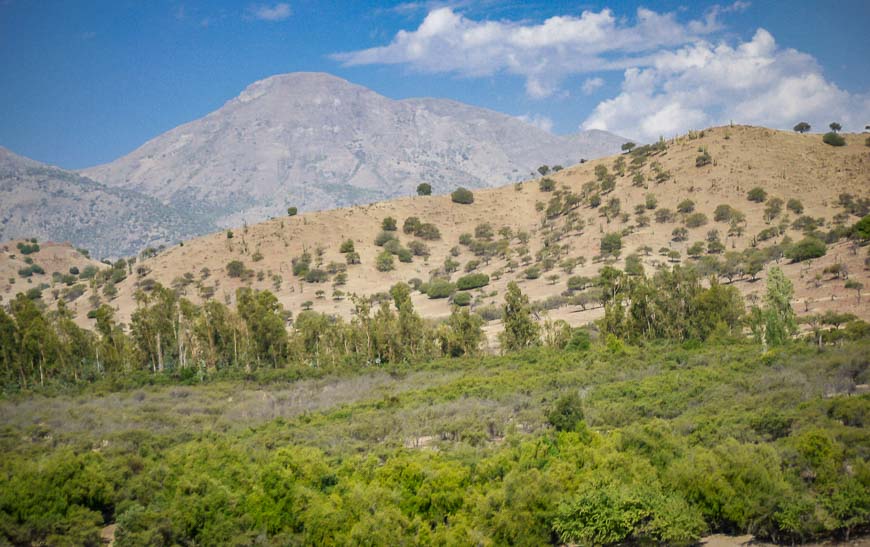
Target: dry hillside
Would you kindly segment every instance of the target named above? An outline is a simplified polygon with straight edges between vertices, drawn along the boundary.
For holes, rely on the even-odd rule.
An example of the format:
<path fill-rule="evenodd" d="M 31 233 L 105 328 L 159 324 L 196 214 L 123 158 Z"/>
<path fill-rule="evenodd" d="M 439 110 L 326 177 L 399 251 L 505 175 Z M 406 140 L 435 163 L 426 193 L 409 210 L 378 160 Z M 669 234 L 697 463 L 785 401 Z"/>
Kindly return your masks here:
<path fill-rule="evenodd" d="M 106 265 L 91 259 L 67 243 L 38 242 L 38 250 L 31 252 L 27 246 L 32 246 L 33 242 L 26 240 L 14 240 L 0 244 L 0 304 L 10 300 L 18 293 L 42 287 L 44 300 L 55 303 L 59 299 L 70 301 L 75 300 L 82 296 L 85 282 L 81 278 L 82 273 L 89 267 L 94 271 L 106 268 Z M 82 308 L 82 303 L 78 303 L 78 307 Z M 24 253 L 19 245 L 23 246 Z"/>
<path fill-rule="evenodd" d="M 641 165 L 631 165 L 634 155 L 624 155 L 625 175 L 614 177 L 615 189 L 601 194 L 596 167 L 606 166 L 611 175 L 620 155 L 576 165 L 549 176 L 556 184 L 556 192 L 541 191 L 539 179 L 489 190 L 475 190 L 473 204 L 453 203 L 449 195 L 417 197 L 275 219 L 235 230 L 229 239 L 224 231 L 185 242 L 135 264 L 133 273 L 117 285 L 118 294 L 110 303 L 126 322 L 136 305 L 134 294 L 154 281 L 178 288 L 196 303 L 203 293 L 232 304 L 236 288 L 247 285 L 276 292 L 286 309 L 298 314 L 307 301 L 315 310 L 348 318 L 354 307 L 347 294 L 370 295 L 387 291 L 393 283 L 417 278 L 425 282 L 439 272 L 448 257 L 459 264 L 452 281 L 465 274 L 466 264 L 482 260 L 475 270 L 494 277 L 486 287 L 471 291 L 474 308 L 501 304 L 506 283 L 515 279 L 534 302 L 564 294 L 569 276 L 594 277 L 607 260 L 599 257 L 601 239 L 606 233 L 624 233 L 618 267 L 625 267 L 625 258 L 636 252 L 648 273 L 661 263 L 701 262 L 688 256 L 688 249 L 697 241 L 705 242 L 705 255 L 722 260 L 726 253 L 751 247 L 759 232 L 781 226 L 785 233 L 755 243 L 762 250 L 790 238 L 797 242 L 804 235 L 791 225 L 800 216 L 825 219 L 819 228 L 823 233 L 838 224 L 850 225 L 860 218 L 844 211 L 837 196 L 848 193 L 863 199 L 870 188 L 870 148 L 866 148 L 864 135 L 846 135 L 848 145 L 837 148 L 822 144 L 820 135 L 805 135 L 747 126 L 719 127 L 667 141 L 665 149 L 647 154 Z M 870 318 L 866 298 L 859 304 L 856 291 L 844 287 L 846 277 L 862 282 L 870 290 L 870 276 L 865 268 L 867 250 L 854 248 L 844 241 L 829 246 L 826 256 L 810 261 L 791 264 L 785 259 L 778 261 L 795 284 L 795 306 L 799 314 L 835 309 Z M 393 232 L 406 248 L 416 237 L 403 233 L 403 221 L 413 215 L 439 229 L 441 238 L 435 241 L 426 241 L 430 256 L 416 256 L 407 264 L 395 259 L 395 270 L 380 273 L 375 260 L 383 250 L 373 242 L 381 230 L 382 219 L 393 216 L 399 231 Z M 322 270 L 331 263 L 346 264 L 339 245 L 346 239 L 352 239 L 361 263 L 347 266 L 346 284 L 335 284 L 335 275 L 315 284 L 293 275 L 292 261 L 308 250 L 313 257 L 311 269 L 317 268 L 317 249 L 322 249 Z M 549 316 L 581 325 L 603 314 L 594 301 L 584 306 L 575 299 L 553 299 Z M 476 257 L 468 245 L 459 245 L 460 234 L 475 234 L 476 226 L 488 222 L 494 233 L 489 247 L 500 251 L 486 260 Z M 706 225 L 689 228 L 686 241 L 673 241 L 673 230 L 684 227 L 689 215 L 677 212 L 679 202 L 693 200 L 694 209 L 707 217 Z M 413 302 L 425 317 L 438 318 L 449 314 L 449 298 L 431 299 L 417 291 Z M 747 192 L 756 185 L 766 189 L 769 198 L 783 199 L 781 211 L 774 219 L 765 220 L 765 204 L 747 200 Z M 582 196 L 583 201 L 572 209 L 546 220 L 546 207 L 554 196 Z M 745 222 L 737 224 L 737 235 L 728 223 L 714 221 L 714 210 L 724 203 L 745 214 Z M 754 280 L 738 273 L 732 281 L 751 298 L 763 291 L 764 271 Z M 711 230 L 718 230 L 724 253 L 706 254 L 706 241 Z M 74 302 L 82 323 L 94 300 L 89 292 Z M 238 259 L 247 271 L 242 277 L 229 277 L 226 264 Z M 601 197 L 601 206 L 594 208 L 589 205 L 591 182 Z M 785 206 L 789 199 L 799 199 L 805 210 L 799 215 Z M 839 276 L 823 273 L 825 268 L 838 262 L 846 267 Z M 656 221 L 658 209 L 671 209 L 674 218 Z M 527 279 L 526 269 L 536 266 L 543 270 L 537 279 Z M 697 168 L 696 161 L 705 149 L 712 162 Z M 654 195 L 656 208 L 635 211 Z M 525 246 L 517 234 L 528 232 L 528 243 Z M 498 321 L 491 321 L 487 330 L 498 331 Z M 509 239 L 499 233 L 504 226 L 510 228 Z M 619 214 L 610 200 L 619 198 Z M 667 251 L 678 251 L 679 258 L 666 256 Z M 549 271 L 546 256 L 555 257 Z M 644 182 L 633 179 L 639 171 Z"/>

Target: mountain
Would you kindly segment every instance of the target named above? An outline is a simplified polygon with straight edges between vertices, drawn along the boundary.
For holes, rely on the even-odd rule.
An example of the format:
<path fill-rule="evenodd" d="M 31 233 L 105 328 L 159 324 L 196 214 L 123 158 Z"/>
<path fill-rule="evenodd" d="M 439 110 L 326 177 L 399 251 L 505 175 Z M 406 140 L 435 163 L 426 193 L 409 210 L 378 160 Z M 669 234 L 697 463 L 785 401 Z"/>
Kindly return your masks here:
<path fill-rule="evenodd" d="M 351 318 L 354 307 L 349 295 L 380 296 L 396 282 L 417 279 L 427 283 L 434 275 L 455 282 L 469 271 L 489 275 L 488 286 L 470 291 L 472 308 L 491 320 L 503 302 L 507 282 L 516 280 L 535 305 L 549 310 L 549 316 L 578 326 L 600 317 L 603 312 L 590 280 L 582 290 L 567 282 L 573 276 L 594 280 L 605 263 L 626 269 L 630 260 L 651 275 L 661 265 L 693 265 L 738 288 L 750 301 L 764 293 L 765 269 L 778 263 L 795 285 L 794 309 L 799 313 L 848 312 L 870 320 L 870 308 L 846 287 L 844 276 L 870 288 L 866 249 L 855 249 L 842 237 L 845 229 L 870 211 L 870 159 L 863 135 L 844 135 L 846 146 L 834 147 L 824 144 L 820 135 L 804 135 L 756 127 L 738 126 L 707 129 L 624 154 L 570 166 L 552 175 L 556 188 L 549 189 L 538 180 L 474 191 L 473 204 L 456 204 L 446 195 L 406 197 L 372 204 L 281 217 L 235 230 L 233 239 L 221 232 L 199 237 L 137 262 L 138 272 L 117 283 L 117 295 L 109 302 L 124 322 L 136 308 L 136 293 L 158 283 L 174 287 L 196 303 L 208 298 L 232 303 L 240 286 L 272 290 L 284 307 L 295 315 L 308 306 L 319 312 Z M 385 217 L 396 218 L 401 247 L 416 252 L 394 258 L 394 270 L 380 272 L 376 262 L 386 248 L 376 244 Z M 830 241 L 825 256 L 792 264 L 781 256 L 789 241 L 799 241 L 809 232 Z M 440 319 L 450 314 L 451 300 L 414 291 L 414 307 L 426 318 Z M 440 231 L 439 239 L 426 239 L 404 231 L 405 220 L 414 217 Z M 607 234 L 619 234 L 619 258 L 601 258 L 601 241 Z M 307 251 L 311 268 L 321 271 L 308 279 L 293 274 L 294 267 Z M 360 262 L 348 265 L 340 247 L 350 238 Z M 761 186 L 767 193 L 766 204 L 747 199 L 748 191 Z M 74 302 L 82 321 L 93 303 L 84 297 Z M 490 336 L 501 328 L 495 319 L 486 327 Z"/>
<path fill-rule="evenodd" d="M 448 100 L 434 99 L 391 100 L 366 88 L 324 73 L 291 73 L 255 82 L 215 112 L 162 134 L 131 153 L 111 163 L 83 170 L 84 175 L 112 186 L 139 191 L 185 211 L 194 211 L 227 227 L 285 214 L 288 205 L 311 211 L 376 201 L 413 194 L 418 183 L 429 182 L 436 193 L 446 193 L 461 185 L 472 188 L 497 186 L 524 178 L 541 164 L 567 164 L 616 152 L 625 139 L 599 130 L 566 137 L 555 136 L 510 116 Z"/>
<path fill-rule="evenodd" d="M 74 173 L 20 156 L 0 146 L 0 241 L 35 237 L 39 239 L 70 243 L 89 250 L 94 256 L 105 257 L 135 254 L 148 245 L 169 244 L 216 229 L 209 222 L 165 205 L 156 199 L 128 189 L 109 187 Z"/>

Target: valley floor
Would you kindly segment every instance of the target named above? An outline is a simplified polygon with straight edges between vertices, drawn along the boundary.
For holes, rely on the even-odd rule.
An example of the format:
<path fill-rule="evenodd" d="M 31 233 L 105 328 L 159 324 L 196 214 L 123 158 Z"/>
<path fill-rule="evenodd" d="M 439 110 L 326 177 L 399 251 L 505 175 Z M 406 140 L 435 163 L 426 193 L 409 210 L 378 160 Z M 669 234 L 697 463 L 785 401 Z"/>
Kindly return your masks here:
<path fill-rule="evenodd" d="M 100 531 L 111 524 L 116 545 L 227 544 L 476 544 L 617 543 L 642 539 L 683 545 L 713 534 L 752 534 L 764 541 L 797 542 L 856 533 L 870 524 L 870 395 L 855 395 L 870 379 L 870 340 L 817 350 L 801 341 L 763 354 L 756 344 L 732 339 L 698 346 L 597 344 L 585 352 L 534 350 L 508 356 L 440 360 L 429 363 L 319 374 L 315 371 L 284 371 L 238 379 L 118 388 L 107 381 L 67 394 L 15 396 L 0 403 L 0 536 L 15 544 L 99 544 Z M 706 545 L 723 545 L 723 537 L 713 536 Z"/>

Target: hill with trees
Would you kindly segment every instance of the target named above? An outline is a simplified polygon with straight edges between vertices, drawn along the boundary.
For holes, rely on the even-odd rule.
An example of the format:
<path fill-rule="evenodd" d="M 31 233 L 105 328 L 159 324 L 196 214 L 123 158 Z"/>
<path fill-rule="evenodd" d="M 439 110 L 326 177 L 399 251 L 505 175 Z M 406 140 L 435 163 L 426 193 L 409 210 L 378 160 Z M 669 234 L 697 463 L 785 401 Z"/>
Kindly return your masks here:
<path fill-rule="evenodd" d="M 448 195 L 423 195 L 363 206 L 287 216 L 194 239 L 162 251 L 151 249 L 124 268 L 128 273 L 105 297 L 100 281 L 88 295 L 70 303 L 79 324 L 94 324 L 85 318 L 97 305 L 108 304 L 122 323 L 128 323 L 137 306 L 137 295 L 160 283 L 198 304 L 210 298 L 233 305 L 238 288 L 268 289 L 293 316 L 307 309 L 349 320 L 355 307 L 351 295 L 385 301 L 387 288 L 400 281 L 412 286 L 411 300 L 425 319 L 446 319 L 456 297 L 487 320 L 486 331 L 492 348 L 498 348 L 496 335 L 501 329 L 497 308 L 509 281 L 516 281 L 531 300 L 539 319 L 543 313 L 577 327 L 603 316 L 601 270 L 607 266 L 635 275 L 672 265 L 694 266 L 705 278 L 711 275 L 752 301 L 758 298 L 769 266 L 778 264 L 795 286 L 794 306 L 799 314 L 852 313 L 867 319 L 867 310 L 847 281 L 870 287 L 865 250 L 848 232 L 867 213 L 870 164 L 862 138 L 846 134 L 847 146 L 829 147 L 817 136 L 738 126 L 709 129 L 552 172 L 540 178 L 495 189 L 468 191 L 459 204 Z M 485 285 L 457 287 L 461 277 L 474 274 L 488 278 Z M 711 163 L 696 167 L 697 156 L 709 154 Z M 8 285 L 0 287 L 7 300 L 15 293 Z"/>

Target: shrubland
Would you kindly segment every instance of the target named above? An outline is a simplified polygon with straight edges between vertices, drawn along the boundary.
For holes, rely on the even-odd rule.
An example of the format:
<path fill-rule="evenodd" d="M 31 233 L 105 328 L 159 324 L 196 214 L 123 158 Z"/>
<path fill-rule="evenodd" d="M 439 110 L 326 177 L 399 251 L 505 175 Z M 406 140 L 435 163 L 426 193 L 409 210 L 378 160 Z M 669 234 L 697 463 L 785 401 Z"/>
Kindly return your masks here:
<path fill-rule="evenodd" d="M 48 314 L 22 294 L 0 316 L 4 398 L 1 402 L 0 535 L 13 544 L 98 544 L 100 527 L 115 522 L 117 545 L 347 543 L 613 544 L 631 542 L 690 544 L 709 532 L 748 533 L 771 540 L 792 542 L 862 532 L 870 521 L 870 395 L 860 393 L 869 382 L 870 327 L 853 317 L 819 321 L 806 339 L 798 338 L 789 281 L 773 267 L 762 302 L 748 312 L 735 288 L 704 281 L 694 268 L 678 266 L 649 275 L 605 268 L 596 282 L 606 315 L 598 324 L 572 330 L 564 321 L 536 320 L 534 308 L 515 282 L 509 284 L 502 310 L 501 357 L 481 354 L 483 320 L 465 306 L 437 325 L 419 318 L 410 301 L 411 286 L 396 283 L 379 303 L 355 297 L 356 315 L 351 323 L 308 310 L 290 319 L 270 292 L 240 288 L 235 311 L 213 300 L 199 307 L 160 285 L 143 295 L 127 336 L 104 306 L 96 313 L 97 334 L 76 327 L 63 306 Z"/>

